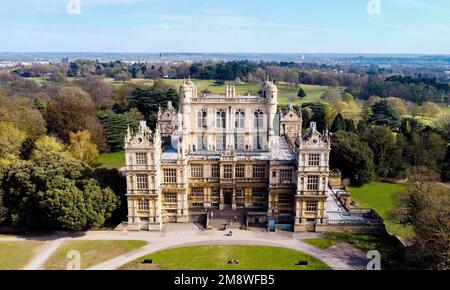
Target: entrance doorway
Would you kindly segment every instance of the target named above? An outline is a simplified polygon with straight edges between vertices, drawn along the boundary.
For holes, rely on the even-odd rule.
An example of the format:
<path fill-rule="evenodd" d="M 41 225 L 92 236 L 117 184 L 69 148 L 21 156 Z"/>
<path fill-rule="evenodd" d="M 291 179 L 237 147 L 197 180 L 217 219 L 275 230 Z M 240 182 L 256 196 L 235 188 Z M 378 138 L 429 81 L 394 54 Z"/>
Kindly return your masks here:
<path fill-rule="evenodd" d="M 316 230 L 316 223 L 317 223 L 316 219 L 312 218 L 308 218 L 306 224 L 306 231 L 309 232 L 315 232 Z"/>
<path fill-rule="evenodd" d="M 225 191 L 224 194 L 224 204 L 225 208 L 231 208 L 232 204 L 232 195 L 233 195 L 231 191 Z"/>

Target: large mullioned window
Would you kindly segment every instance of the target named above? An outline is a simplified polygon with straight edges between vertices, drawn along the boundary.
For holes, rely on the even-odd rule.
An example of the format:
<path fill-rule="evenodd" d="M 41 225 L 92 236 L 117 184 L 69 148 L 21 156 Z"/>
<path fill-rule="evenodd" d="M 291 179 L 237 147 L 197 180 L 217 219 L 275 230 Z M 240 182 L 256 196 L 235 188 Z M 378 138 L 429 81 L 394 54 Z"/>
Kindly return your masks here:
<path fill-rule="evenodd" d="M 147 190 L 148 188 L 148 176 L 146 175 L 138 175 L 136 176 L 137 180 L 137 189 L 142 190 Z"/>
<path fill-rule="evenodd" d="M 287 169 L 284 169 L 280 170 L 280 183 L 292 183 L 292 170 Z"/>
<path fill-rule="evenodd" d="M 211 166 L 211 177 L 214 178 L 220 178 L 220 166 L 216 164 L 215 164 Z"/>
<path fill-rule="evenodd" d="M 226 127 L 226 112 L 223 110 L 221 109 L 217 111 L 216 116 L 216 128 L 223 129 L 227 128 Z"/>
<path fill-rule="evenodd" d="M 207 114 L 206 110 L 202 109 L 198 111 L 197 112 L 197 128 L 200 129 L 206 129 L 207 127 Z"/>
<path fill-rule="evenodd" d="M 254 128 L 257 129 L 262 129 L 263 127 L 264 115 L 263 111 L 259 110 L 256 110 L 254 114 Z"/>
<path fill-rule="evenodd" d="M 220 134 L 216 135 L 216 149 L 219 150 L 225 150 L 226 148 L 226 136 L 223 134 Z"/>
<path fill-rule="evenodd" d="M 176 169 L 164 169 L 164 183 L 177 183 L 177 174 Z"/>
<path fill-rule="evenodd" d="M 202 199 L 204 196 L 204 189 L 202 188 L 192 188 L 192 198 Z"/>
<path fill-rule="evenodd" d="M 138 204 L 138 210 L 141 211 L 148 211 L 149 209 L 149 205 L 148 201 L 139 201 Z"/>
<path fill-rule="evenodd" d="M 228 179 L 232 179 L 233 177 L 233 166 L 231 165 L 224 165 L 223 168 L 224 169 L 223 178 Z"/>
<path fill-rule="evenodd" d="M 320 164 L 320 154 L 309 154 L 308 157 L 308 162 L 309 166 L 319 166 Z"/>
<path fill-rule="evenodd" d="M 253 170 L 253 178 L 265 178 L 266 176 L 266 166 L 263 164 L 254 164 L 252 168 Z"/>
<path fill-rule="evenodd" d="M 203 165 L 199 164 L 195 164 L 191 165 L 191 178 L 203 178 Z"/>
<path fill-rule="evenodd" d="M 197 137 L 197 150 L 207 150 L 208 148 L 207 136 L 205 135 L 200 135 L 198 136 Z"/>
<path fill-rule="evenodd" d="M 235 114 L 235 128 L 242 129 L 245 127 L 245 113 L 240 108 Z"/>
<path fill-rule="evenodd" d="M 136 153 L 136 165 L 147 165 L 147 153 L 143 153 L 139 152 L 140 153 Z"/>
<path fill-rule="evenodd" d="M 177 194 L 175 193 L 167 193 L 165 194 L 165 198 L 164 200 L 166 204 L 177 204 Z"/>
<path fill-rule="evenodd" d="M 307 190 L 319 190 L 319 176 L 308 176 L 307 179 Z"/>
<path fill-rule="evenodd" d="M 318 202 L 316 201 L 307 201 L 306 204 L 306 211 L 309 212 L 317 212 L 318 206 Z"/>
<path fill-rule="evenodd" d="M 243 164 L 237 164 L 235 168 L 235 172 L 236 178 L 245 178 L 245 165 Z"/>

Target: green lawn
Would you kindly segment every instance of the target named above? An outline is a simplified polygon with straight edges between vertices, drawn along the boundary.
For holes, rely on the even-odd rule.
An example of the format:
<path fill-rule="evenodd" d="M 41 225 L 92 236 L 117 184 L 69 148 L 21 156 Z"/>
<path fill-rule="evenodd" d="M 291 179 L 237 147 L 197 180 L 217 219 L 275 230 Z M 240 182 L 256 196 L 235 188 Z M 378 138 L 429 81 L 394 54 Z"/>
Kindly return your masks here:
<path fill-rule="evenodd" d="M 371 208 L 375 209 L 377 213 L 381 215 L 388 230 L 389 231 L 405 238 L 411 238 L 413 234 L 411 227 L 400 224 L 399 221 L 392 219 L 390 214 L 395 206 L 395 196 L 399 193 L 406 191 L 406 185 L 402 184 L 394 184 L 378 182 L 373 182 L 360 187 L 350 187 L 352 199 L 355 200 L 360 208 Z"/>
<path fill-rule="evenodd" d="M 95 163 L 99 165 L 100 166 L 108 168 L 116 168 L 118 169 L 124 166 L 125 166 L 125 155 L 124 151 L 118 151 L 120 152 L 103 153 L 99 156 Z"/>
<path fill-rule="evenodd" d="M 294 250 L 282 248 L 255 246 L 200 246 L 196 247 L 187 247 L 168 250 L 155 253 L 141 258 L 122 267 L 122 269 L 130 270 L 135 269 L 149 269 L 178 270 L 327 270 L 329 267 L 316 259 L 305 254 Z M 141 263 L 147 259 L 153 259 L 153 265 L 146 265 Z M 308 266 L 299 266 L 295 265 L 300 261 L 308 261 Z M 239 265 L 234 264 L 230 265 L 227 262 L 231 260 L 241 260 Z"/>
<path fill-rule="evenodd" d="M 15 270 L 23 268 L 30 261 L 34 255 L 37 248 L 43 245 L 43 242 L 33 241 L 15 241 L 11 242 L 5 241 L 0 241 L 0 270 Z"/>
<path fill-rule="evenodd" d="M 450 115 L 450 108 L 443 104 L 439 104 L 439 106 L 441 110 L 439 114 L 434 118 L 425 117 L 419 116 L 417 116 L 414 118 L 420 121 L 425 125 L 433 125 L 434 121 L 435 121 L 442 117 L 446 115 Z M 406 115 L 401 117 L 408 118 L 412 118 L 412 116 L 410 115 Z"/>
<path fill-rule="evenodd" d="M 330 247 L 335 244 L 344 242 L 349 244 L 367 254 L 369 251 L 376 250 L 380 252 L 382 259 L 382 264 L 389 268 L 389 264 L 393 262 L 394 256 L 398 250 L 402 248 L 401 244 L 394 238 L 388 235 L 371 235 L 357 234 L 335 233 L 328 233 L 325 238 L 321 238 L 305 239 L 305 242 L 322 249 L 326 249 Z"/>
<path fill-rule="evenodd" d="M 322 95 L 326 92 L 328 88 L 327 86 L 306 85 L 299 85 L 304 89 L 307 96 L 300 101 L 297 96 L 299 89 L 286 83 L 277 83 L 278 91 L 279 89 L 278 98 L 279 105 L 286 105 L 291 102 L 297 105 L 308 102 L 318 101 Z M 245 95 L 249 93 L 256 94 L 260 91 L 260 83 L 245 83 L 237 84 L 233 81 L 226 81 L 225 84 L 219 86 L 214 84 L 214 80 L 200 80 L 194 79 L 193 81 L 197 86 L 199 94 L 204 90 L 208 90 L 210 94 L 225 94 L 227 84 L 234 84 L 236 88 L 236 93 L 240 95 Z M 178 89 L 184 80 L 181 79 L 165 79 L 162 81 Z M 153 80 L 139 79 L 133 79 L 132 82 L 141 82 L 149 85 L 153 85 Z M 113 79 L 106 79 L 107 82 L 119 85 L 121 82 L 114 81 Z"/>
<path fill-rule="evenodd" d="M 296 105 L 300 105 L 304 103 L 319 101 L 324 102 L 326 101 L 321 100 L 321 96 L 328 90 L 328 86 L 307 85 L 303 84 L 299 87 L 303 88 L 306 94 L 306 97 L 300 100 L 297 96 L 299 88 L 292 87 L 287 84 L 277 84 L 279 92 L 278 101 L 279 105 L 285 105 L 290 102 Z"/>
<path fill-rule="evenodd" d="M 75 250 L 80 252 L 81 260 L 81 269 L 86 269 L 93 266 L 116 257 L 145 246 L 148 243 L 144 241 L 67 241 L 51 256 L 44 265 L 44 269 L 55 270 L 61 270 L 66 268 L 69 259 L 66 257 L 69 251 Z"/>
<path fill-rule="evenodd" d="M 286 105 L 290 102 L 300 106 L 303 103 L 320 100 L 320 97 L 326 92 L 328 88 L 327 86 L 306 85 L 300 85 L 305 91 L 307 96 L 300 101 L 297 96 L 299 88 L 297 88 L 286 83 L 277 83 L 278 91 L 279 105 Z M 214 80 L 203 80 L 193 79 L 192 81 L 197 85 L 199 94 L 206 89 L 211 94 L 225 94 L 227 84 L 235 84 L 237 94 L 242 95 L 249 93 L 255 94 L 259 92 L 260 88 L 260 83 L 243 83 L 237 84 L 233 81 L 226 81 L 222 86 L 215 85 Z M 163 79 L 162 81 L 172 86 L 177 90 L 184 80 L 182 79 Z M 131 79 L 131 82 L 136 83 L 142 83 L 149 86 L 153 85 L 154 80 L 146 79 Z M 118 86 L 124 83 L 111 78 L 105 78 L 105 82 Z M 37 77 L 39 78 L 30 78 L 40 85 L 44 84 L 47 80 Z M 74 81 L 78 78 L 66 78 L 70 81 Z"/>

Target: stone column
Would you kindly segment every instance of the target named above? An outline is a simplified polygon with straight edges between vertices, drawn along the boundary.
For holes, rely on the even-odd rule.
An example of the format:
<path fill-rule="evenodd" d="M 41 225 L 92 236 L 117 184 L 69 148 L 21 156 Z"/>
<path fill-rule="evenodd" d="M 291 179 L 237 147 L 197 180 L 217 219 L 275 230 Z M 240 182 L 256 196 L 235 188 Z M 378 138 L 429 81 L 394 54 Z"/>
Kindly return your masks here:
<path fill-rule="evenodd" d="M 236 189 L 233 189 L 232 198 L 232 209 L 235 210 L 237 209 L 236 202 Z"/>
<path fill-rule="evenodd" d="M 219 210 L 223 210 L 224 208 L 224 197 L 223 190 L 221 187 L 220 192 L 220 197 L 219 206 Z"/>

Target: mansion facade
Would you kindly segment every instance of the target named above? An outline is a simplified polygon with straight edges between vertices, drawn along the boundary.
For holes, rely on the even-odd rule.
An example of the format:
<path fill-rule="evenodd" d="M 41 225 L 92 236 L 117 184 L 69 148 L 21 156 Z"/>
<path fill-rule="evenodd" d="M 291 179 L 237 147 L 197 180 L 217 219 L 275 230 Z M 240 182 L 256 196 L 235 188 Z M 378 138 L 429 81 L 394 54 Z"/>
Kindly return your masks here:
<path fill-rule="evenodd" d="M 311 123 L 306 133 L 302 135 L 302 115 L 291 106 L 284 110 L 278 110 L 278 89 L 272 81 L 264 81 L 259 94 L 237 95 L 235 86 L 228 84 L 225 95 L 209 95 L 199 93 L 195 84 L 189 80 L 183 82 L 180 88 L 180 111 L 176 110 L 171 103 L 159 111 L 157 127 L 153 133 L 143 120 L 136 132 L 128 128 L 125 139 L 128 216 L 127 227 L 139 230 L 158 230 L 165 223 L 185 223 L 213 219 L 223 213 L 244 217 L 242 223 L 248 226 L 274 224 L 291 226 L 294 231 L 319 231 L 327 225 L 327 202 L 329 187 L 329 177 L 330 137 L 328 132 L 318 132 L 315 123 Z"/>

